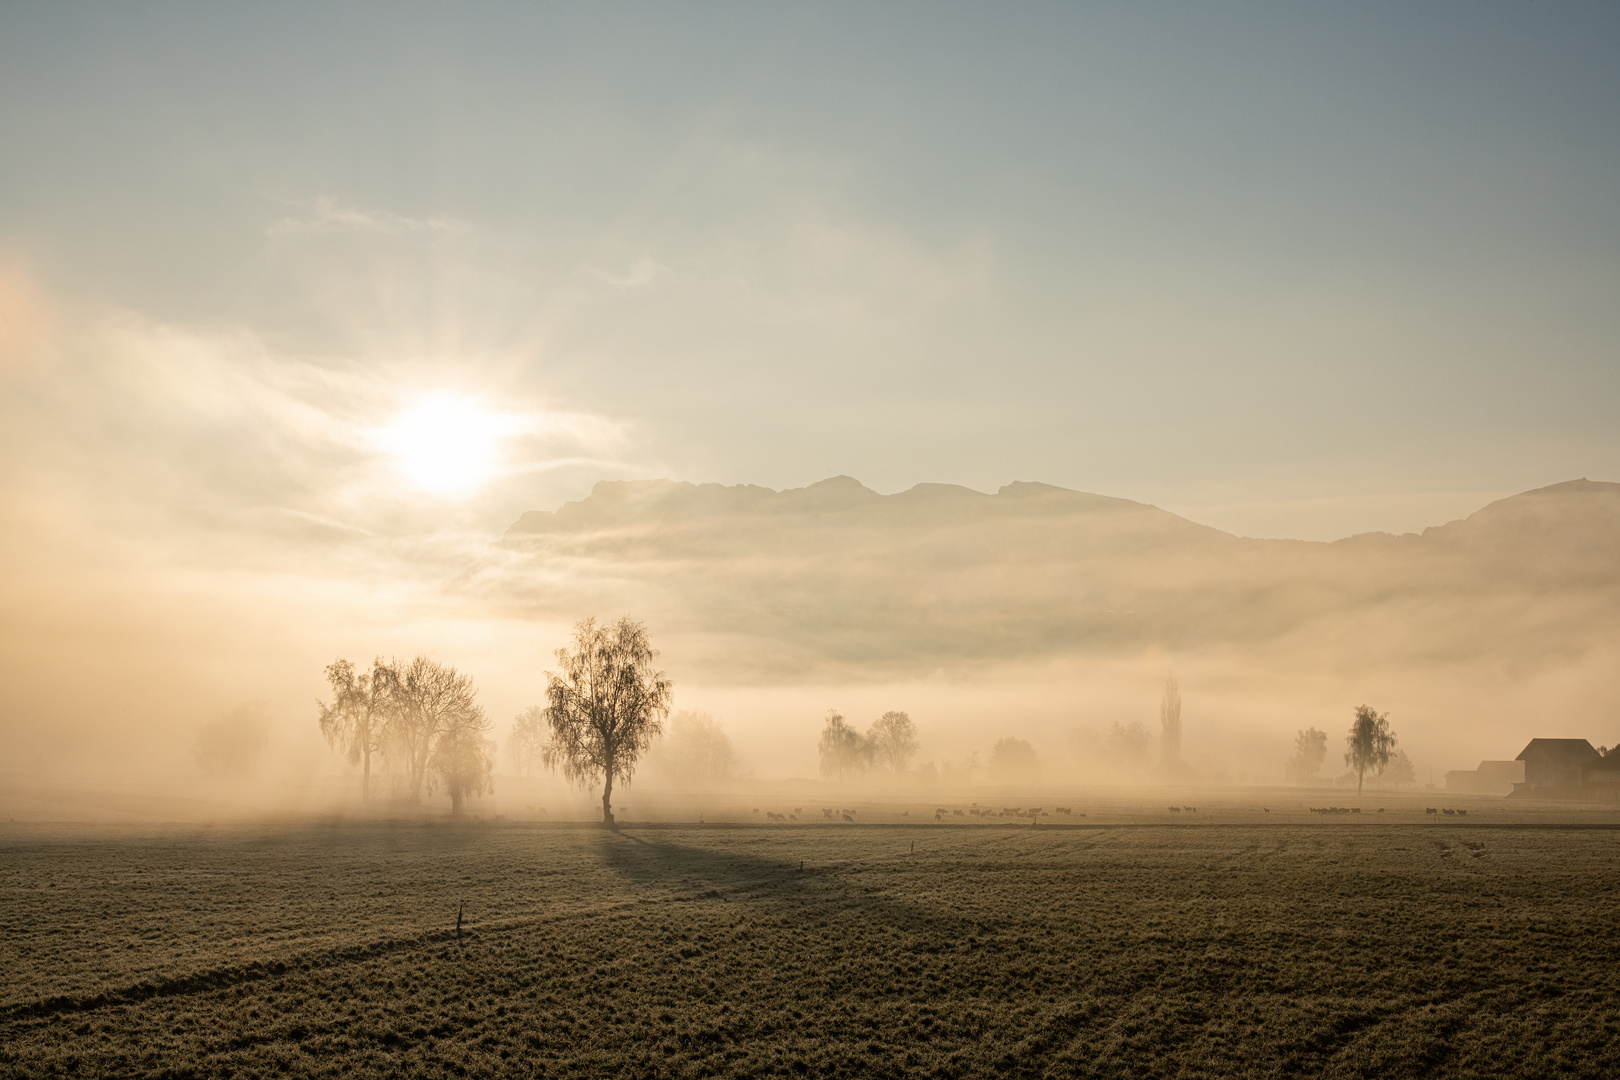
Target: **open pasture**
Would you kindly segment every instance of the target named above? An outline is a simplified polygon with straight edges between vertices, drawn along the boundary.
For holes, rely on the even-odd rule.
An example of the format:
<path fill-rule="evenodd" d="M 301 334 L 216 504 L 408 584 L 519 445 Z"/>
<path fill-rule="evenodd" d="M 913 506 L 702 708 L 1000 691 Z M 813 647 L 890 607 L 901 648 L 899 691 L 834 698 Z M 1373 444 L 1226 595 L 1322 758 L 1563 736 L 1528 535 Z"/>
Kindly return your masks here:
<path fill-rule="evenodd" d="M 1511 822 L 1413 817 L 1226 821 L 1201 813 L 1155 823 L 1079 823 L 1063 828 L 854 825 L 632 825 L 617 833 L 568 824 L 395 822 L 91 831 L 32 825 L 0 832 L 1 1072 L 9 1076 L 632 1076 L 769 1075 L 1084 1076 L 1609 1076 L 1620 1073 L 1620 830 L 1592 815 Z"/>

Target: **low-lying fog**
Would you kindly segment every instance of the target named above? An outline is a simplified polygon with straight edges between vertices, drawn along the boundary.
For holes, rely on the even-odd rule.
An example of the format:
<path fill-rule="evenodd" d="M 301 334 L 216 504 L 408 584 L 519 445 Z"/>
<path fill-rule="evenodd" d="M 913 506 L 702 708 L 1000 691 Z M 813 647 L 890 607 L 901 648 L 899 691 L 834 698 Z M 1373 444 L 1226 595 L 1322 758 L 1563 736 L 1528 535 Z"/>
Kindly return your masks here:
<path fill-rule="evenodd" d="M 244 546 L 239 561 L 201 550 L 190 563 L 141 533 L 88 528 L 46 499 L 12 506 L 4 631 L 7 812 L 21 818 L 332 809 L 358 798 L 358 771 L 320 738 L 317 702 L 331 696 L 322 670 L 335 659 L 426 655 L 471 675 L 494 728 L 496 797 L 470 810 L 522 812 L 514 793 L 589 817 L 591 802 L 516 755 L 514 718 L 543 701 L 546 671 L 580 615 L 643 619 L 675 688 L 675 713 L 630 790 L 747 791 L 788 778 L 828 783 L 817 741 L 832 710 L 859 734 L 887 712 L 908 714 L 916 745 L 898 769 L 873 763 L 851 771 L 832 790 L 935 799 L 1014 785 L 1265 785 L 1302 781 L 1295 744 L 1302 729 L 1324 731 L 1327 749 L 1309 782 L 1327 785 L 1344 776 L 1343 737 L 1358 704 L 1388 713 L 1401 765 L 1372 783 L 1443 786 L 1444 771 L 1515 755 L 1532 736 L 1620 740 L 1614 700 L 1620 485 L 1577 482 L 1511 498 L 1423 536 L 1364 535 L 1332 544 L 1240 539 L 1139 504 L 1025 483 L 988 495 L 938 485 L 884 497 L 842 477 L 792 493 L 654 482 L 602 485 L 580 503 L 525 515 L 504 534 L 407 544 L 323 537 L 316 557 L 301 566 L 266 541 Z M 1180 689 L 1180 771 L 1168 773 L 1162 709 L 1169 677 Z M 375 766 L 386 802 L 388 755 Z"/>

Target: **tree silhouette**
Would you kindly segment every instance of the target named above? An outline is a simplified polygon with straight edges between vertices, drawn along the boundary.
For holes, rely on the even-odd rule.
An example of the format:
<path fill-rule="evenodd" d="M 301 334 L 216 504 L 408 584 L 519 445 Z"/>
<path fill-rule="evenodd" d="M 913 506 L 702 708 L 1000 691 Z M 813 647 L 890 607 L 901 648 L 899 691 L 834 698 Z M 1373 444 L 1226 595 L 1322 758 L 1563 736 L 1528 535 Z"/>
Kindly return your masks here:
<path fill-rule="evenodd" d="M 1151 758 L 1151 734 L 1148 728 L 1139 721 L 1132 721 L 1124 726 L 1117 721 L 1111 724 L 1106 744 L 1109 754 L 1119 763 L 1132 770 L 1140 770 L 1146 768 Z"/>
<path fill-rule="evenodd" d="M 1181 760 L 1182 725 L 1181 720 L 1181 697 L 1177 681 L 1172 673 L 1167 676 L 1160 710 L 1161 724 L 1161 763 L 1170 767 L 1178 765 Z"/>
<path fill-rule="evenodd" d="M 494 743 L 486 737 L 492 723 L 482 709 L 475 706 L 471 709 L 457 710 L 448 714 L 435 742 L 431 765 L 444 784 L 451 799 L 453 815 L 461 815 L 466 798 L 492 791 L 492 772 L 494 761 Z"/>
<path fill-rule="evenodd" d="M 539 706 L 529 706 L 514 719 L 506 740 L 505 748 L 508 764 L 514 774 L 527 779 L 538 765 L 543 765 L 543 752 L 548 728 L 544 709 Z"/>
<path fill-rule="evenodd" d="M 826 716 L 822 733 L 818 741 L 821 774 L 825 777 L 832 777 L 841 782 L 849 775 L 861 773 L 869 753 L 869 744 L 859 733 L 848 725 L 844 717 L 835 710 L 829 710 Z"/>
<path fill-rule="evenodd" d="M 897 776 L 905 772 L 911 759 L 917 752 L 919 745 L 916 725 L 905 711 L 889 711 L 872 724 L 867 737 L 871 746 L 874 757 L 886 766 Z"/>
<path fill-rule="evenodd" d="M 1038 759 L 1034 747 L 1027 741 L 1011 737 L 1003 737 L 994 744 L 989 761 L 989 770 L 993 776 L 1005 780 L 1030 779 L 1038 773 Z"/>
<path fill-rule="evenodd" d="M 476 692 L 471 677 L 460 673 L 453 667 L 418 656 L 406 667 L 391 666 L 391 712 L 388 741 L 398 749 L 406 771 L 407 788 L 411 802 L 419 802 L 424 786 L 430 786 L 428 771 L 442 736 L 453 730 L 464 730 L 484 716 L 476 701 Z"/>
<path fill-rule="evenodd" d="M 669 713 L 673 686 L 664 673 L 651 668 L 657 654 L 651 647 L 644 625 L 627 617 L 610 626 L 598 626 L 592 617 L 576 623 L 572 646 L 555 651 L 560 673 L 545 672 L 548 684 L 545 716 L 552 736 L 542 752 L 545 764 L 574 781 L 587 783 L 599 777 L 603 778 L 603 825 L 613 827 L 611 799 L 615 779 L 629 783 L 639 758 L 662 729 L 662 721 Z"/>
<path fill-rule="evenodd" d="M 1308 784 L 1319 772 L 1327 754 L 1327 734 L 1313 727 L 1297 731 L 1294 755 L 1286 765 L 1286 774 L 1298 783 Z"/>
<path fill-rule="evenodd" d="M 1362 791 L 1365 772 L 1381 773 L 1388 764 L 1397 740 L 1389 728 L 1387 714 L 1381 715 L 1367 705 L 1357 706 L 1355 717 L 1346 739 L 1345 763 L 1357 772 L 1358 797 Z"/>
<path fill-rule="evenodd" d="M 352 662 L 339 658 L 326 668 L 324 673 L 333 691 L 333 702 L 329 705 L 318 701 L 320 728 L 329 745 L 345 753 L 351 763 L 363 764 L 362 797 L 369 800 L 372 756 L 381 752 L 389 721 L 394 670 L 379 657 L 375 659 L 372 672 L 357 671 Z"/>
<path fill-rule="evenodd" d="M 731 779 L 736 767 L 736 758 L 731 742 L 719 721 L 709 714 L 684 711 L 675 714 L 663 741 L 654 754 L 661 770 L 684 782 L 710 782 Z"/>

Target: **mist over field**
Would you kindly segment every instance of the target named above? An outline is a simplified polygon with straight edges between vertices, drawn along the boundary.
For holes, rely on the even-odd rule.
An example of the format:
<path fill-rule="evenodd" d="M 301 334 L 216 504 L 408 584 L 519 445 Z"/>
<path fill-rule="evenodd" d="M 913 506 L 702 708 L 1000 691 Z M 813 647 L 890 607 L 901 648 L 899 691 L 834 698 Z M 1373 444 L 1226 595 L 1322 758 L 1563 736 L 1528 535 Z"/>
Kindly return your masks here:
<path fill-rule="evenodd" d="M 1371 702 L 1388 713 L 1419 784 L 1486 758 L 1509 759 L 1533 736 L 1581 737 L 1600 745 L 1618 741 L 1610 680 L 1620 642 L 1620 485 L 1579 479 L 1511 497 L 1416 535 L 1364 534 L 1329 543 L 1237 537 L 1144 504 L 1023 481 L 988 494 L 953 485 L 923 485 L 885 496 L 843 476 L 791 491 L 660 481 L 606 482 L 554 511 L 523 512 L 501 535 L 437 534 L 410 548 L 363 534 L 240 538 L 252 564 L 146 567 L 132 588 L 127 535 L 81 536 L 82 549 L 43 551 L 15 532 L 10 564 L 34 566 L 13 580 L 5 684 L 16 773 L 6 812 L 31 817 L 93 813 L 83 796 L 101 786 L 125 799 L 113 813 L 205 814 L 327 810 L 353 802 L 357 773 L 319 740 L 315 702 L 330 696 L 320 670 L 335 657 L 433 655 L 472 676 L 494 728 L 497 785 L 481 812 L 518 812 L 549 800 L 556 814 L 588 814 L 586 794 L 512 763 L 513 720 L 543 701 L 546 671 L 580 613 L 631 614 L 647 623 L 681 712 L 713 717 L 734 760 L 708 785 L 720 791 L 779 778 L 818 778 L 817 734 L 831 708 L 861 727 L 890 709 L 909 713 L 921 738 L 906 777 L 874 772 L 854 786 L 923 799 L 1003 786 L 987 768 L 997 740 L 1030 742 L 1045 786 L 1159 784 L 1159 697 L 1168 674 L 1181 684 L 1185 755 L 1198 766 L 1182 783 L 1282 784 L 1298 729 L 1327 730 L 1334 744 L 1319 783 L 1341 774 L 1337 747 L 1353 705 Z M 703 788 L 705 781 L 660 764 L 660 743 L 638 781 L 642 790 Z"/>

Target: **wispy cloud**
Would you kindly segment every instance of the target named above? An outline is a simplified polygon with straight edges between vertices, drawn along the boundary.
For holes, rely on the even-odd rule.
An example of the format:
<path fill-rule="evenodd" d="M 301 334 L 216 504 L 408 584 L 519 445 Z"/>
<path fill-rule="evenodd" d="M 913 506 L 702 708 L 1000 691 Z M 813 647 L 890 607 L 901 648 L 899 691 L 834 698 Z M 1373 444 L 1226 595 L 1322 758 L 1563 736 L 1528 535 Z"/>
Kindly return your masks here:
<path fill-rule="evenodd" d="M 413 217 L 379 209 L 350 205 L 328 196 L 315 198 L 304 214 L 281 218 L 271 224 L 267 231 L 273 236 L 348 233 L 356 233 L 389 236 L 420 234 L 443 234 L 467 231 L 470 223 L 444 215 Z"/>

